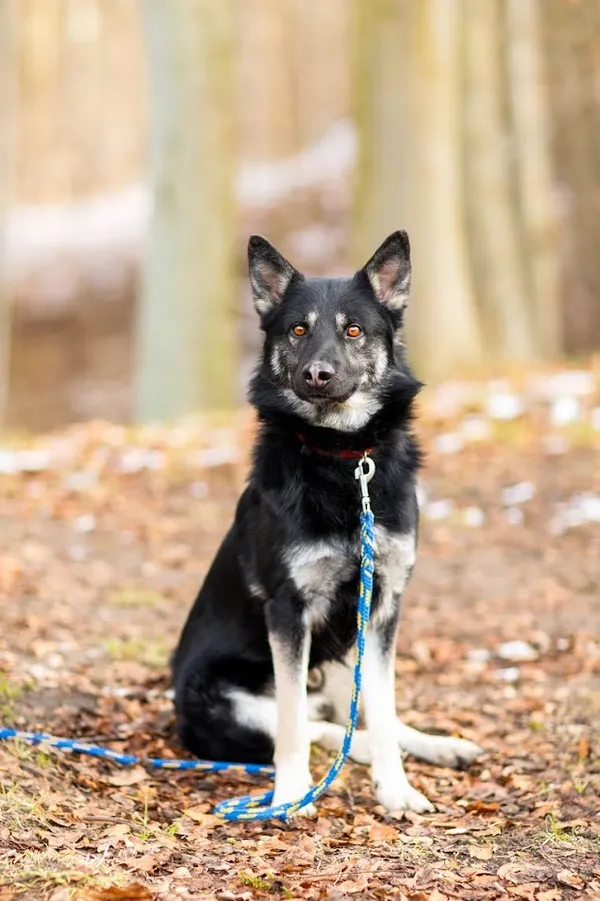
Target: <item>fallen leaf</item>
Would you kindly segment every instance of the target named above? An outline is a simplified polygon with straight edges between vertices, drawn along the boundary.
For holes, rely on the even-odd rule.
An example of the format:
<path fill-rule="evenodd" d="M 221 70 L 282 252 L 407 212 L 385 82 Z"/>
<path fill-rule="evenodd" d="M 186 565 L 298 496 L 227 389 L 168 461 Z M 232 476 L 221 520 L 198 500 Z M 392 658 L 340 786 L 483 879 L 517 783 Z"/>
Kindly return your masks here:
<path fill-rule="evenodd" d="M 493 850 L 491 846 L 487 845 L 480 845 L 470 844 L 468 847 L 468 852 L 471 857 L 481 860 L 490 860 L 492 856 Z"/>
<path fill-rule="evenodd" d="M 172 878 L 182 879 L 186 879 L 191 878 L 191 874 L 188 868 L 184 866 L 180 866 L 175 869 L 171 874 Z"/>
<path fill-rule="evenodd" d="M 484 886 L 491 885 L 497 883 L 497 877 L 493 875 L 489 874 L 479 873 L 475 873 L 470 878 L 470 882 L 475 886 Z"/>
<path fill-rule="evenodd" d="M 338 884 L 336 888 L 338 892 L 352 894 L 363 891 L 367 888 L 370 880 L 370 874 L 362 873 L 357 876 L 355 880 L 346 880 Z"/>
<path fill-rule="evenodd" d="M 113 786 L 126 787 L 138 784 L 149 779 L 149 775 L 146 770 L 139 766 L 135 766 L 118 772 L 114 775 L 106 777 L 103 781 Z"/>
<path fill-rule="evenodd" d="M 485 802 L 477 799 L 476 801 L 467 803 L 465 806 L 466 811 L 485 814 L 486 813 L 496 813 L 499 809 L 499 802 Z"/>
<path fill-rule="evenodd" d="M 72 896 L 72 890 L 68 887 L 61 887 L 52 892 L 49 897 L 48 901 L 69 901 Z"/>
<path fill-rule="evenodd" d="M 147 887 L 139 883 L 133 883 L 128 886 L 120 887 L 94 888 L 86 889 L 84 893 L 79 896 L 83 901 L 151 901 L 155 894 Z"/>
<path fill-rule="evenodd" d="M 151 855 L 145 855 L 140 858 L 132 861 L 131 866 L 134 869 L 138 869 L 149 874 L 155 869 L 158 864 L 157 859 Z"/>
<path fill-rule="evenodd" d="M 540 886 L 538 882 L 526 883 L 508 887 L 507 890 L 509 895 L 527 899 L 527 901 L 536 901 L 536 891 Z"/>
<path fill-rule="evenodd" d="M 332 828 L 332 822 L 329 818 L 320 816 L 316 821 L 315 826 L 315 832 L 320 835 L 327 835 L 331 832 Z"/>
<path fill-rule="evenodd" d="M 497 876 L 501 878 L 514 883 L 517 884 L 523 881 L 523 877 L 528 875 L 527 872 L 528 868 L 526 864 L 513 862 L 511 862 L 501 866 L 497 871 Z"/>
<path fill-rule="evenodd" d="M 131 827 L 127 824 L 123 823 L 119 823 L 112 826 L 108 828 L 102 833 L 104 837 L 115 836 L 122 836 L 131 833 Z"/>
<path fill-rule="evenodd" d="M 215 897 L 220 901 L 249 901 L 253 898 L 253 894 L 249 892 L 238 893 L 234 893 L 228 890 L 217 893 Z"/>
<path fill-rule="evenodd" d="M 220 817 L 205 812 L 205 805 L 197 805 L 186 809 L 182 812 L 184 816 L 203 826 L 210 827 L 214 827 L 219 825 L 223 826 L 223 821 Z"/>
<path fill-rule="evenodd" d="M 582 888 L 585 884 L 583 879 L 568 869 L 564 869 L 556 874 L 556 879 L 561 882 L 573 888 Z"/>
<path fill-rule="evenodd" d="M 416 893 L 411 893 L 405 896 L 411 901 L 448 901 L 447 896 L 443 894 L 438 890 L 434 888 L 431 892 L 420 891 Z"/>
<path fill-rule="evenodd" d="M 556 812 L 556 803 L 546 802 L 544 803 L 540 803 L 530 815 L 538 819 L 544 818 L 550 814 L 555 816 Z"/>
<path fill-rule="evenodd" d="M 364 813 L 358 813 L 354 818 L 353 826 L 357 827 L 366 826 L 375 823 L 375 819 L 372 815 Z"/>
<path fill-rule="evenodd" d="M 568 829 L 573 829 L 577 827 L 589 828 L 590 823 L 586 820 L 581 818 L 571 820 L 561 821 L 560 820 L 556 822 L 556 828 L 565 830 Z"/>
<path fill-rule="evenodd" d="M 368 836 L 371 841 L 388 841 L 390 842 L 398 840 L 398 830 L 392 826 L 380 823 L 375 824 L 370 826 L 368 832 Z"/>

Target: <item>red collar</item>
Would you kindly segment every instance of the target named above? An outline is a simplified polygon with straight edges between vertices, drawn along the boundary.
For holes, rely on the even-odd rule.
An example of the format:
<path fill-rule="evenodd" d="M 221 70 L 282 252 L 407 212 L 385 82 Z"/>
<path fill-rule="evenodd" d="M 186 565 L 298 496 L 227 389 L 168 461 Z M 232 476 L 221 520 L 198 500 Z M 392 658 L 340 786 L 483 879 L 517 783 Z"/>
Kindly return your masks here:
<path fill-rule="evenodd" d="M 325 456 L 342 459 L 357 460 L 361 459 L 365 454 L 369 455 L 373 452 L 374 448 L 366 448 L 358 450 L 352 449 L 327 449 L 313 446 L 307 443 L 304 434 L 298 433 L 298 437 L 303 444 L 312 451 L 318 454 Z"/>

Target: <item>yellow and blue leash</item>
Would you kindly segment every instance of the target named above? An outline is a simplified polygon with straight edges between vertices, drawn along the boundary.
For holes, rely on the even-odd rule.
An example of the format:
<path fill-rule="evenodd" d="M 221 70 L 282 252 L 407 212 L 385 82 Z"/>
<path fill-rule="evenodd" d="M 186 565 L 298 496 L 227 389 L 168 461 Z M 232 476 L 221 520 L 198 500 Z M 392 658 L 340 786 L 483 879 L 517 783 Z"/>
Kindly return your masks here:
<path fill-rule="evenodd" d="M 359 481 L 361 494 L 360 534 L 361 554 L 357 616 L 357 651 L 350 711 L 342 745 L 326 775 L 301 798 L 293 802 L 272 806 L 273 790 L 265 791 L 223 801 L 216 805 L 215 813 L 226 820 L 239 821 L 262 820 L 274 818 L 286 819 L 320 797 L 333 783 L 348 758 L 352 741 L 359 720 L 359 706 L 366 635 L 370 614 L 373 586 L 374 564 L 374 518 L 370 506 L 368 484 L 375 471 L 375 463 L 365 453 L 355 471 L 355 478 Z M 222 772 L 248 774 L 274 775 L 274 766 L 197 760 L 179 760 L 167 758 L 143 758 L 119 752 L 97 745 L 38 732 L 31 732 L 8 728 L 0 728 L 0 740 L 16 739 L 32 745 L 42 744 L 47 747 L 89 755 L 125 766 L 142 765 L 150 768 L 182 771 L 191 770 L 217 773 Z"/>

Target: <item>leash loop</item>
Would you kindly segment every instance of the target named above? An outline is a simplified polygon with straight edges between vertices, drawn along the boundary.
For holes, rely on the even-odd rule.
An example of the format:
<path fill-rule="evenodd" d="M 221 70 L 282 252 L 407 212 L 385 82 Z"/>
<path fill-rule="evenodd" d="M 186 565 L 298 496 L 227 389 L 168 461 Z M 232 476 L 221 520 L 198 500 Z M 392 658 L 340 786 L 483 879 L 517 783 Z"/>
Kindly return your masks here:
<path fill-rule="evenodd" d="M 374 518 L 371 510 L 368 484 L 375 472 L 375 464 L 366 451 L 355 471 L 355 478 L 359 481 L 362 511 L 360 515 L 360 547 L 361 551 L 357 621 L 357 651 L 349 716 L 342 745 L 326 775 L 301 798 L 293 802 L 271 807 L 273 796 L 272 790 L 223 801 L 215 806 L 215 813 L 227 820 L 239 821 L 262 820 L 274 818 L 286 819 L 317 799 L 331 786 L 348 758 L 359 717 L 359 703 L 362 681 L 362 672 L 367 628 L 370 616 L 374 570 Z M 234 772 L 248 774 L 274 774 L 274 767 L 258 765 L 196 760 L 178 760 L 167 758 L 140 758 L 97 745 L 40 733 L 0 727 L 0 740 L 17 739 L 33 745 L 42 744 L 46 746 L 94 756 L 126 766 L 139 764 L 158 769 L 180 770 L 199 770 L 205 772 Z"/>

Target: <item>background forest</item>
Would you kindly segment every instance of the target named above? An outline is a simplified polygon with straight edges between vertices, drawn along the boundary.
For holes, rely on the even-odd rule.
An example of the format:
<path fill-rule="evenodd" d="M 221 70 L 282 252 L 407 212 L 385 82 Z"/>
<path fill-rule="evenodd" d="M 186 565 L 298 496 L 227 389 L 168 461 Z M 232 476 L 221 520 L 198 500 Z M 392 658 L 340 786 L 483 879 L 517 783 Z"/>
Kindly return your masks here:
<path fill-rule="evenodd" d="M 0 741 L 0 901 L 264 901 L 269 898 L 308 901 L 577 901 L 600 893 L 600 0 L 0 0 L 0 729 L 36 730 L 98 743 L 140 757 L 182 757 L 175 729 L 168 662 L 188 609 L 228 527 L 248 469 L 256 425 L 243 393 L 261 338 L 247 283 L 246 246 L 250 233 L 264 233 L 307 274 L 338 274 L 362 265 L 389 232 L 405 227 L 411 236 L 414 281 L 405 337 L 409 358 L 425 384 L 414 428 L 425 452 L 417 490 L 421 521 L 417 564 L 403 603 L 396 662 L 398 710 L 407 725 L 475 740 L 486 754 L 465 772 L 406 761 L 410 781 L 435 803 L 436 813 L 395 818 L 376 805 L 366 767 L 349 763 L 319 803 L 316 821 L 225 823 L 213 814 L 214 802 L 265 787 L 264 777 L 126 768 L 17 741 Z M 315 749 L 311 765 L 316 779 L 325 774 L 331 758 Z"/>
<path fill-rule="evenodd" d="M 2 120 L 0 218 L 3 227 L 5 276 L 0 325 L 5 420 L 17 427 L 42 428 L 79 418 L 162 418 L 203 408 L 237 406 L 258 340 L 245 281 L 245 244 L 249 231 L 263 231 L 299 265 L 313 274 L 344 271 L 362 264 L 385 234 L 399 226 L 410 230 L 416 286 L 408 326 L 412 358 L 425 378 L 437 380 L 474 370 L 499 371 L 507 361 L 544 361 L 596 351 L 600 343 L 600 88 L 600 5 L 594 0 L 455 0 L 329 0 L 324 4 L 295 0 L 146 0 L 2 0 L 0 38 Z"/>

